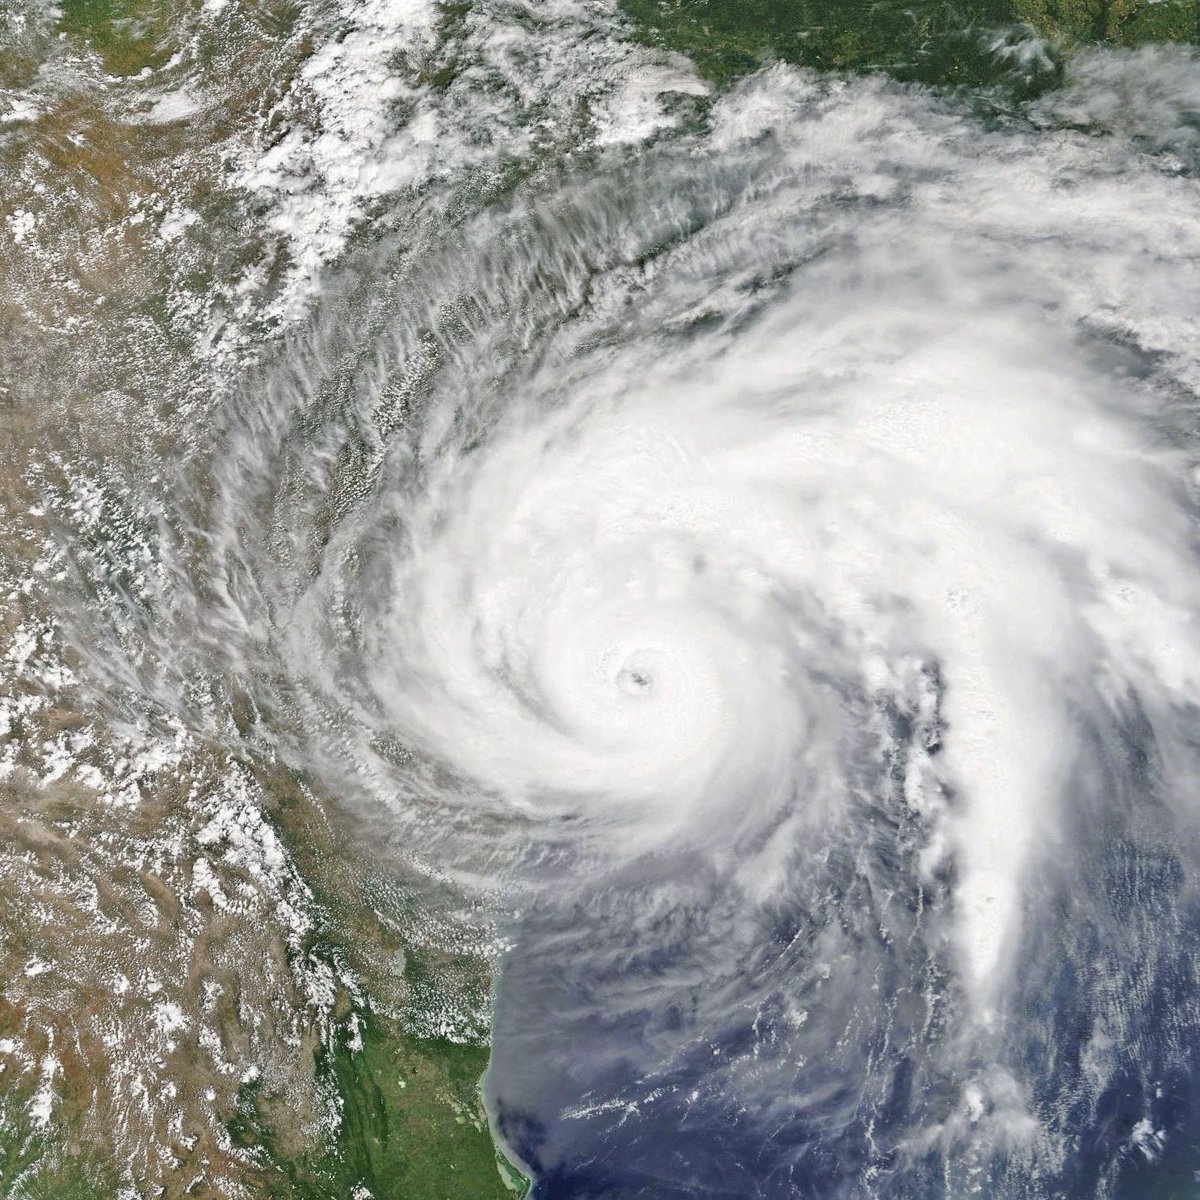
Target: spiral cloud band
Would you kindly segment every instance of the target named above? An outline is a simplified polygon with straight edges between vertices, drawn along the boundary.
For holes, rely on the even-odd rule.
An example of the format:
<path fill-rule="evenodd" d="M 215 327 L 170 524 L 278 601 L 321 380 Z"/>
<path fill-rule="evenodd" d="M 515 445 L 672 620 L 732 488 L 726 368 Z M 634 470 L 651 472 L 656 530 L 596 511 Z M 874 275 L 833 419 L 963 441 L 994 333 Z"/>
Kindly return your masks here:
<path fill-rule="evenodd" d="M 715 102 L 706 127 L 544 175 L 462 219 L 452 179 L 421 201 L 451 232 L 376 245 L 329 293 L 306 341 L 233 412 L 216 464 L 209 615 L 191 615 L 251 684 L 283 755 L 361 811 L 373 811 L 400 852 L 490 903 L 516 948 L 500 969 L 490 1098 L 515 1152 L 551 1180 L 605 1156 L 618 1129 L 627 1168 L 684 1188 L 725 1180 L 723 1195 L 788 1195 L 810 1177 L 836 1195 L 966 1194 L 1031 1195 L 1076 1171 L 1074 1129 L 1099 1121 L 1105 1089 L 1127 1085 L 1137 1052 L 1119 1049 L 1112 995 L 1141 971 L 1144 1005 L 1166 1001 L 1179 965 L 1119 932 L 1112 871 L 1093 840 L 1102 826 L 1137 861 L 1175 862 L 1174 884 L 1136 882 L 1120 902 L 1177 923 L 1195 867 L 1195 721 L 1200 684 L 1193 466 L 1200 244 L 1188 109 L 1195 67 L 1166 55 L 1098 58 L 1055 100 L 987 125 L 946 101 L 876 81 L 827 82 L 773 67 Z M 1092 1031 L 1087 1063 L 1053 1064 L 1036 1050 L 1060 1018 L 1051 1004 L 1061 963 L 1083 982 L 1073 1022 Z M 1148 1121 L 1157 1121 L 1152 1081 L 1184 1070 L 1168 1051 L 1139 1083 Z M 1144 109 L 1111 98 L 1150 70 L 1159 84 Z M 1094 932 L 1081 958 L 1063 950 L 1067 911 Z M 695 1137 L 693 1182 L 666 1165 L 678 1140 Z"/>

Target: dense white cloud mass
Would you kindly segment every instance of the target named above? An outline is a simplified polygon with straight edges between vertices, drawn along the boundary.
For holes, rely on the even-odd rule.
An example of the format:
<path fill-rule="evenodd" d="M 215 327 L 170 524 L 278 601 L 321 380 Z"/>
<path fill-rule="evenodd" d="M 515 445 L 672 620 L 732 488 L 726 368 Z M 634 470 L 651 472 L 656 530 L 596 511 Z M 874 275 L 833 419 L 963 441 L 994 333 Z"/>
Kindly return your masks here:
<path fill-rule="evenodd" d="M 644 121 L 656 138 L 634 154 L 598 126 L 589 150 L 467 206 L 485 148 L 405 197 L 428 225 L 371 245 L 335 279 L 288 361 L 248 390 L 216 455 L 206 599 L 187 618 L 231 656 L 285 757 L 379 821 L 402 852 L 492 899 L 522 947 L 501 990 L 493 1089 L 501 1109 L 555 1108 L 540 1164 L 603 1150 L 565 1128 L 607 1113 L 721 1112 L 711 1177 L 739 1178 L 732 1130 L 771 1129 L 771 1179 L 796 1181 L 809 1146 L 844 1147 L 829 1194 L 870 1194 L 871 1173 L 926 1169 L 964 1189 L 985 1180 L 1014 1196 L 1069 1167 L 1077 1133 L 1054 1110 L 1085 1126 L 1122 1061 L 1111 1013 L 1092 997 L 1087 1070 L 1034 1064 L 1030 979 L 1050 1006 L 1068 882 L 1101 943 L 1104 869 L 1088 830 L 1140 847 L 1146 814 L 1191 878 L 1196 816 L 1194 722 L 1200 690 L 1192 416 L 1200 369 L 1200 210 L 1194 174 L 1197 61 L 1182 51 L 1086 58 L 1067 90 L 989 123 L 954 101 L 874 80 L 827 81 L 778 66 L 749 79 L 685 128 Z M 539 1029 L 579 1038 L 586 1067 L 529 1047 Z M 466 120 L 457 96 L 435 115 L 443 132 Z"/>

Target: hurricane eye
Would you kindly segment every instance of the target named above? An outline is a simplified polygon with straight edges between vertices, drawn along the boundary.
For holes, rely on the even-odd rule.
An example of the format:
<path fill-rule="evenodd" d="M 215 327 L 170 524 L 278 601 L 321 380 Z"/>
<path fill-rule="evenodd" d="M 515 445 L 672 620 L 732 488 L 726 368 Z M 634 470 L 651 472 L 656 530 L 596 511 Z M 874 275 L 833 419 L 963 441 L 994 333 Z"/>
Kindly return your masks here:
<path fill-rule="evenodd" d="M 627 666 L 618 674 L 616 682 L 619 688 L 628 695 L 646 695 L 652 690 L 653 684 L 652 677 L 644 671 Z"/>

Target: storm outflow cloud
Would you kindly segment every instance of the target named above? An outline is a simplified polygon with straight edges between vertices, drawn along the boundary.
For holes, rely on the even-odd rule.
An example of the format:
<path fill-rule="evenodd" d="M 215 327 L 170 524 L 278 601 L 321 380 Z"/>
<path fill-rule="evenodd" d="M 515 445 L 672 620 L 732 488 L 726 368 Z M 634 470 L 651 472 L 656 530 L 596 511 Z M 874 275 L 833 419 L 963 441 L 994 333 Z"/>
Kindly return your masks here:
<path fill-rule="evenodd" d="M 1019 1195 L 1075 1171 L 1101 1096 L 1131 1058 L 1101 996 L 1143 950 L 1112 942 L 1097 831 L 1137 849 L 1148 826 L 1178 855 L 1175 886 L 1129 897 L 1177 916 L 1194 869 L 1200 652 L 1191 417 L 1200 370 L 1200 219 L 1194 175 L 1194 59 L 1158 51 L 1092 57 L 1060 98 L 987 125 L 954 102 L 876 81 L 831 82 L 773 67 L 715 101 L 703 131 L 664 134 L 636 155 L 603 144 L 551 179 L 540 175 L 444 236 L 374 246 L 327 301 L 298 359 L 245 398 L 218 459 L 220 637 L 254 685 L 284 755 L 380 823 L 401 852 L 486 902 L 516 948 L 501 969 L 490 1098 L 516 1152 L 552 1179 L 610 1160 L 638 1178 L 670 1179 L 673 1146 L 705 1144 L 691 1193 L 787 1195 L 813 1172 L 840 1196 L 937 1179 Z M 1079 982 L 1088 1068 L 1030 1053 L 1051 1027 L 1069 904 L 1117 975 Z M 346 315 L 366 292 L 372 318 L 350 337 Z M 1148 1082 L 1138 1119 L 1159 1122 Z M 1145 113 L 1113 100 L 1149 96 Z"/>

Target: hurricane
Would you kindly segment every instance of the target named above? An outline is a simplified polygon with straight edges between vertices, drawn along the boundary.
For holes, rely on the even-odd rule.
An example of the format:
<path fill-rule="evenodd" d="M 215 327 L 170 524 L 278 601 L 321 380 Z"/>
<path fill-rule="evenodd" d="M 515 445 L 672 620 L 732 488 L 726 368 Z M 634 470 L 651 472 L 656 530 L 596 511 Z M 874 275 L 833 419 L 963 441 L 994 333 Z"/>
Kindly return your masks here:
<path fill-rule="evenodd" d="M 674 59 L 638 93 L 611 42 L 538 75 L 493 27 L 478 43 L 506 84 L 422 99 L 403 150 L 410 191 L 338 260 L 277 351 L 243 374 L 206 435 L 155 493 L 169 550 L 152 611 L 78 616 L 75 638 L 99 685 L 139 697 L 215 742 L 280 762 L 355 818 L 368 852 L 399 864 L 499 939 L 486 1100 L 494 1131 L 543 1197 L 1138 1197 L 1190 1179 L 1197 1133 L 1200 604 L 1197 552 L 1200 223 L 1196 177 L 1200 67 L 1189 49 L 1099 50 L 1079 56 L 1062 86 L 1000 104 L 870 76 L 822 75 L 776 62 L 711 95 Z M 569 118 L 559 76 L 574 69 L 606 96 L 612 123 L 579 152 L 552 142 Z M 100 622 L 135 621 L 147 652 L 115 657 Z M 541 114 L 546 137 L 507 124 L 510 105 Z"/>

